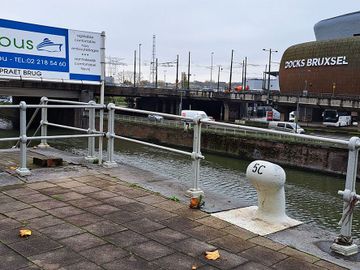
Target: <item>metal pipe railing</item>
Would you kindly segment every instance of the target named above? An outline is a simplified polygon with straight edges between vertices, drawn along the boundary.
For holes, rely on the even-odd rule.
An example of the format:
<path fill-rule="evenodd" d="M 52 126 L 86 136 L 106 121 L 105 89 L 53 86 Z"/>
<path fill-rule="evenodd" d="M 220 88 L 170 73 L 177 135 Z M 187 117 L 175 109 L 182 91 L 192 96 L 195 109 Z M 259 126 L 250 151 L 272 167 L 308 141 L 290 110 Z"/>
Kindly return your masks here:
<path fill-rule="evenodd" d="M 213 121 L 204 120 L 200 120 L 202 124 L 206 124 L 211 126 L 226 127 L 242 130 L 249 131 L 266 133 L 267 134 L 272 134 L 283 135 L 289 137 L 293 137 L 306 139 L 319 141 L 324 142 L 333 143 L 345 146 L 349 146 L 349 141 L 347 140 L 338 139 L 332 138 L 318 137 L 318 136 L 302 134 L 298 134 L 281 131 L 255 127 L 239 125 Z M 360 142 L 358 146 L 360 147 Z"/>
<path fill-rule="evenodd" d="M 115 104 L 111 103 L 109 103 L 107 107 L 108 111 L 108 131 L 106 134 L 106 136 L 108 140 L 107 150 L 108 154 L 108 159 L 104 164 L 104 166 L 109 167 L 116 167 L 117 165 L 115 161 L 114 160 L 114 143 L 115 135 L 114 131 L 115 113 Z"/>
<path fill-rule="evenodd" d="M 106 134 L 108 141 L 108 159 L 103 165 L 110 167 L 116 166 L 114 159 L 114 139 L 118 139 L 156 148 L 191 157 L 192 158 L 193 180 L 193 187 L 186 192 L 194 198 L 205 194 L 199 187 L 200 167 L 200 160 L 204 158 L 201 152 L 201 138 L 202 124 L 209 126 L 224 128 L 232 128 L 234 133 L 235 130 L 257 132 L 267 134 L 274 134 L 282 136 L 299 138 L 335 144 L 349 149 L 348 163 L 345 187 L 344 191 L 339 191 L 339 194 L 343 196 L 344 204 L 342 217 L 339 223 L 341 227 L 340 235 L 336 240 L 332 247 L 334 251 L 344 254 L 338 251 L 356 245 L 352 243 L 351 233 L 353 213 L 355 206 L 360 199 L 360 195 L 356 194 L 355 186 L 357 175 L 360 140 L 358 137 L 353 137 L 349 140 L 319 137 L 311 135 L 299 134 L 293 134 L 281 131 L 267 129 L 212 121 L 204 119 L 198 118 L 193 119 L 171 114 L 142 110 L 118 107 L 113 104 L 107 105 L 108 113 L 108 131 Z M 104 105 L 99 105 L 94 102 L 85 103 L 71 102 L 64 105 L 52 105 L 46 104 L 50 101 L 61 103 L 66 103 L 65 101 L 51 100 L 44 98 L 41 105 L 28 105 L 23 101 L 18 105 L 2 105 L 1 108 L 20 108 L 20 136 L 12 138 L 0 138 L 0 141 L 15 141 L 20 139 L 20 167 L 16 170 L 22 176 L 30 174 L 29 170 L 26 166 L 26 144 L 30 139 L 35 140 L 39 140 L 47 144 L 48 139 L 88 138 L 88 158 L 95 158 L 95 137 L 101 137 L 105 134 L 95 130 L 95 109 L 104 109 Z M 171 119 L 188 121 L 194 124 L 193 133 L 193 152 L 189 152 L 142 141 L 121 136 L 115 134 L 115 110 L 145 114 L 156 114 Z M 47 108 L 80 108 L 89 110 L 89 129 L 85 129 L 73 127 L 47 122 Z M 37 136 L 27 137 L 26 130 L 26 112 L 27 108 L 42 108 L 42 132 L 41 136 Z M 51 126 L 68 129 L 76 131 L 86 132 L 89 134 L 56 135 L 48 137 L 46 127 Z"/>
<path fill-rule="evenodd" d="M 114 139 L 115 138 L 139 144 L 152 147 L 159 149 L 164 150 L 175 153 L 185 155 L 191 157 L 193 157 L 193 153 L 180 150 L 168 147 L 158 145 L 151 143 L 146 142 L 138 140 L 125 137 L 116 135 L 114 135 Z M 202 155 L 201 158 L 204 158 Z"/>
<path fill-rule="evenodd" d="M 138 113 L 141 114 L 145 114 L 147 115 L 152 114 L 161 116 L 165 117 L 169 119 L 182 120 L 186 120 L 192 122 L 193 122 L 193 118 L 185 117 L 182 116 L 165 113 L 156 112 L 136 109 L 127 108 L 115 106 L 115 110 L 130 112 Z"/>
<path fill-rule="evenodd" d="M 47 116 L 47 108 L 41 108 L 41 123 L 40 121 L 41 129 L 41 135 L 43 136 L 47 136 L 47 124 L 46 124 L 48 119 Z M 45 148 L 49 147 L 49 146 L 46 139 L 42 139 L 40 144 L 37 146 L 41 148 Z M 47 105 L 48 100 L 47 97 L 42 97 L 41 100 L 41 104 L 46 105 Z"/>
<path fill-rule="evenodd" d="M 104 135 L 102 134 L 74 134 L 70 135 L 60 135 L 42 136 L 38 136 L 30 137 L 28 138 L 34 140 L 49 139 L 63 139 L 80 138 L 98 137 L 100 137 Z"/>
<path fill-rule="evenodd" d="M 30 171 L 27 167 L 27 157 L 26 153 L 27 149 L 26 144 L 27 144 L 26 127 L 26 112 L 27 106 L 25 102 L 21 100 L 20 105 L 20 164 L 19 168 L 16 169 L 17 173 L 22 176 L 31 175 Z"/>
<path fill-rule="evenodd" d="M 86 102 L 73 101 L 67 100 L 50 99 L 49 99 L 47 99 L 48 102 L 59 103 L 66 104 L 81 105 L 88 105 L 88 103 Z"/>
<path fill-rule="evenodd" d="M 95 128 L 95 108 L 96 104 L 94 101 L 90 101 L 88 104 L 92 106 L 87 110 L 89 110 L 89 114 L 88 118 L 89 124 L 88 123 L 89 129 L 89 133 L 93 133 L 96 131 Z M 89 137 L 88 140 L 88 154 L 86 158 L 86 160 L 94 162 L 97 158 L 95 155 L 95 137 Z"/>
<path fill-rule="evenodd" d="M 0 142 L 13 141 L 19 141 L 19 137 L 12 137 L 8 138 L 0 138 Z"/>
<path fill-rule="evenodd" d="M 71 130 L 82 132 L 89 132 L 90 134 L 90 130 L 88 129 L 86 129 L 74 127 L 63 125 L 53 123 L 49 122 L 45 122 L 42 124 L 49 126 L 60 128 Z M 41 135 L 45 137 L 48 135 Z"/>
<path fill-rule="evenodd" d="M 46 105 L 42 104 L 38 105 L 27 105 L 28 108 L 52 108 L 65 109 L 69 108 L 78 109 L 92 109 L 90 108 L 101 109 L 105 107 L 101 105 L 89 105 L 89 103 L 86 104 L 88 105 L 77 105 L 73 104 L 65 105 Z"/>

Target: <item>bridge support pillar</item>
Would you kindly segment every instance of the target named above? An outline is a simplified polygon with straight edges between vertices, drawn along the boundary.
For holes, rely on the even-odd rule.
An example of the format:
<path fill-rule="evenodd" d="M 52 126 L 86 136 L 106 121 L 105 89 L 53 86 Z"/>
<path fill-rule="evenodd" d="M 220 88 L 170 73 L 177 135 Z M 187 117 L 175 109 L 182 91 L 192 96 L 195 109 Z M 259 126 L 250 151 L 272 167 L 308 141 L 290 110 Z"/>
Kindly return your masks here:
<path fill-rule="evenodd" d="M 224 107 L 223 112 L 223 119 L 225 122 L 229 121 L 229 112 L 230 114 L 229 104 L 225 102 L 223 104 L 223 109 Z"/>
<path fill-rule="evenodd" d="M 173 101 L 171 101 L 170 104 L 170 114 L 175 114 L 175 109 L 174 111 L 175 105 Z"/>
<path fill-rule="evenodd" d="M 86 119 L 84 119 L 83 115 L 84 109 L 74 109 L 73 113 L 72 110 L 69 110 L 69 114 L 74 115 L 74 126 L 79 127 L 85 128 L 88 124 L 88 120 Z M 92 100 L 94 100 L 94 91 L 86 90 L 82 90 L 80 96 L 79 101 L 82 102 L 88 102 Z"/>

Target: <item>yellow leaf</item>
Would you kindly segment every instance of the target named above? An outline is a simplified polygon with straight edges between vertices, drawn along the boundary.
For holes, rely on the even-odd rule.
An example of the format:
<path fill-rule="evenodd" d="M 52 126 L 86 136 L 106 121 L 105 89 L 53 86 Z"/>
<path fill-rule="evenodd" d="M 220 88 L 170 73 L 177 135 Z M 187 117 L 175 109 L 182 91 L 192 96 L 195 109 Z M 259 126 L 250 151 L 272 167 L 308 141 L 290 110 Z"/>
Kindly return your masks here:
<path fill-rule="evenodd" d="M 21 237 L 26 237 L 31 235 L 32 233 L 32 231 L 28 229 L 20 229 L 19 233 Z"/>
<path fill-rule="evenodd" d="M 198 268 L 196 266 L 191 266 L 193 267 L 190 269 L 195 270 Z"/>
<path fill-rule="evenodd" d="M 14 166 L 10 166 L 9 169 L 12 170 L 16 170 L 18 168 Z"/>
<path fill-rule="evenodd" d="M 206 255 L 205 257 L 209 260 L 215 260 L 219 258 L 220 256 L 219 252 L 220 251 L 216 250 L 211 252 L 210 251 L 206 251 Z"/>

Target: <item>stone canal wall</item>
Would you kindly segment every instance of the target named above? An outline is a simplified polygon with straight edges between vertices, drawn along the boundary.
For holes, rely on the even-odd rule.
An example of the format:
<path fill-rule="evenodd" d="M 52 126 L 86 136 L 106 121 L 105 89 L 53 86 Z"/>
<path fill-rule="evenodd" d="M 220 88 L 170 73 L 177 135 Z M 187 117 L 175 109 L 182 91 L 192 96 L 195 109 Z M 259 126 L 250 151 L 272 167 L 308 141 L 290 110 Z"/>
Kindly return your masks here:
<path fill-rule="evenodd" d="M 264 159 L 282 165 L 330 173 L 342 174 L 346 173 L 348 150 L 342 149 L 296 143 L 283 143 L 256 139 L 242 138 L 235 135 L 226 134 L 226 135 L 204 131 L 202 134 L 201 146 L 202 152 L 214 153 L 251 160 L 258 159 Z M 184 131 L 178 128 L 165 127 L 149 125 L 137 125 L 133 123 L 120 122 L 115 124 L 116 134 L 124 136 L 172 146 L 177 146 L 191 148 L 193 131 Z"/>

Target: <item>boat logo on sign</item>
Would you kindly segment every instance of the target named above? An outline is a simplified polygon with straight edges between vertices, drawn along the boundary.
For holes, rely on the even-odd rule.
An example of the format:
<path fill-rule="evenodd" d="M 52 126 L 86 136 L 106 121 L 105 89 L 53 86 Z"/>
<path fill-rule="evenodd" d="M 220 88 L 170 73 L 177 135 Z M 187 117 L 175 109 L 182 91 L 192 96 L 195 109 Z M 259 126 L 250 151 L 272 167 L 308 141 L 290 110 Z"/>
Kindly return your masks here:
<path fill-rule="evenodd" d="M 56 44 L 49 39 L 48 38 L 44 38 L 44 40 L 40 43 L 36 47 L 38 51 L 56 52 L 60 52 L 63 45 L 64 44 Z"/>

